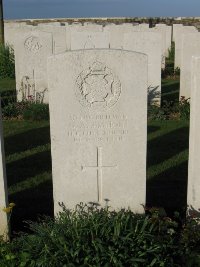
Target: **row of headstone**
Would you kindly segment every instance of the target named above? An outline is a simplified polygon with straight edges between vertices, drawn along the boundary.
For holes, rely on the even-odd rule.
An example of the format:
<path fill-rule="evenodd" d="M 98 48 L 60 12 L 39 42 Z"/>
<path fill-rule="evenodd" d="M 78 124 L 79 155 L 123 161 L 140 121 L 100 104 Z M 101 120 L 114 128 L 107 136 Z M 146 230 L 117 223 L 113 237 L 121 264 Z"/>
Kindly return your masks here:
<path fill-rule="evenodd" d="M 190 98 L 191 94 L 191 84 L 192 78 L 191 80 L 192 60 L 192 56 L 199 56 L 200 54 L 200 34 L 195 26 L 185 26 L 181 24 L 174 24 L 173 27 L 173 40 L 175 43 L 175 68 L 180 68 L 180 91 L 179 95 L 181 100 L 181 97 L 185 97 L 186 99 Z"/>
<path fill-rule="evenodd" d="M 175 68 L 181 68 L 181 62 L 182 56 L 181 58 L 182 48 L 182 39 L 184 34 L 191 33 L 197 33 L 198 31 L 195 26 L 185 26 L 181 24 L 174 24 L 173 27 L 173 40 L 175 43 Z"/>
<path fill-rule="evenodd" d="M 46 64 L 47 57 L 53 54 L 64 53 L 62 52 L 79 49 L 102 48 L 112 48 L 129 50 L 144 53 L 148 55 L 148 86 L 147 90 L 149 95 L 148 99 L 150 103 L 154 103 L 160 106 L 161 78 L 161 67 L 164 68 L 165 62 L 165 58 L 171 45 L 171 41 L 170 37 L 171 27 L 163 24 L 150 29 L 148 24 L 143 24 L 135 25 L 128 23 L 120 24 L 122 25 L 109 24 L 105 26 L 93 24 L 80 25 L 80 23 L 69 25 L 59 26 L 54 24 L 50 25 L 40 24 L 37 26 L 23 25 L 14 25 L 15 35 L 15 40 L 12 38 L 10 42 L 14 47 L 16 58 L 16 84 L 18 95 L 18 100 L 26 99 L 38 102 L 48 102 L 48 94 Z M 8 32 L 5 39 L 9 42 Z"/>
<path fill-rule="evenodd" d="M 51 141 L 55 214 L 60 210 L 58 202 L 63 202 L 67 208 L 73 208 L 78 202 L 95 203 L 100 206 L 109 205 L 114 209 L 129 208 L 138 213 L 142 213 L 146 194 L 146 154 L 147 132 L 147 96 L 146 91 L 148 76 L 148 58 L 145 54 L 123 50 L 107 49 L 90 49 L 86 50 L 76 50 L 51 56 L 47 65 L 50 111 Z M 198 133 L 200 126 L 199 116 L 200 112 L 199 104 L 200 96 L 200 58 L 195 58 L 193 63 L 192 86 L 190 145 L 189 173 L 188 188 L 188 205 L 193 209 L 198 209 L 200 204 L 199 162 L 200 144 Z M 1 129 L 1 159 L 0 204 L 1 208 L 7 205 L 7 199 L 4 166 L 2 135 Z M 0 210 L 0 234 L 7 230 L 7 215 Z"/>
<path fill-rule="evenodd" d="M 190 98 L 191 94 L 191 89 L 192 83 L 191 85 L 192 79 L 191 73 L 192 67 L 192 56 L 200 56 L 200 33 L 192 33 L 188 34 L 184 34 L 182 38 L 182 44 L 181 63 L 180 82 L 180 97 L 183 96 L 186 98 Z"/>

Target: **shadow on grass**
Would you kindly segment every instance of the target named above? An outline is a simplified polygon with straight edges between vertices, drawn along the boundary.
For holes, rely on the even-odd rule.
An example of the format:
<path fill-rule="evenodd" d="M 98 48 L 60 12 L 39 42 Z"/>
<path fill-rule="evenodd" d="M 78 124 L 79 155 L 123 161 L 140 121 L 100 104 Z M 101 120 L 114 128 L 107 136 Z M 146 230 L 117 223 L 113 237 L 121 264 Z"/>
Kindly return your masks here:
<path fill-rule="evenodd" d="M 161 96 L 162 94 L 161 101 L 161 105 L 163 105 L 165 101 L 170 102 L 170 101 L 177 102 L 179 99 L 179 88 L 180 84 L 178 79 L 178 82 L 177 80 L 175 81 L 170 81 L 167 83 L 162 83 Z"/>
<path fill-rule="evenodd" d="M 47 146 L 41 151 L 38 147 L 43 145 L 50 144 L 50 131 L 48 126 L 30 130 L 11 136 L 5 137 L 5 152 L 6 156 L 17 153 L 13 156 L 12 161 L 6 164 L 7 179 L 9 194 L 9 202 L 15 202 L 16 206 L 13 211 L 11 222 L 11 226 L 12 232 L 27 231 L 23 222 L 28 220 L 37 221 L 39 215 L 44 215 L 53 216 L 53 199 L 51 171 L 51 153 Z M 19 155 L 17 154 L 28 150 L 28 156 L 23 154 Z M 33 152 L 32 149 L 36 149 Z M 24 158 L 20 158 L 21 155 Z"/>
<path fill-rule="evenodd" d="M 161 128 L 157 126 L 152 126 L 148 125 L 147 128 L 148 135 L 149 134 L 157 131 Z"/>
<path fill-rule="evenodd" d="M 4 142 L 6 154 L 7 156 L 11 154 L 22 152 L 42 145 L 49 144 L 50 142 L 50 127 L 40 127 L 42 128 L 37 128 L 12 136 L 5 137 Z"/>
<path fill-rule="evenodd" d="M 7 179 L 8 187 L 32 177 L 36 176 L 46 171 L 50 171 L 50 173 L 52 169 L 51 166 L 51 155 L 50 151 L 51 150 L 38 153 L 10 163 L 6 164 Z"/>
<path fill-rule="evenodd" d="M 149 207 L 163 207 L 167 212 L 167 214 L 172 215 L 174 211 L 184 212 L 181 214 L 184 214 L 186 208 L 187 202 L 187 184 L 188 166 L 188 162 L 186 161 L 179 165 L 169 169 L 154 177 L 148 180 L 147 181 L 147 186 L 146 205 Z"/>
<path fill-rule="evenodd" d="M 158 164 L 185 150 L 189 147 L 189 127 L 182 127 L 162 136 L 156 138 L 152 140 L 148 141 L 147 148 L 147 166 L 149 167 L 153 165 Z"/>
<path fill-rule="evenodd" d="M 28 232 L 25 221 L 38 221 L 38 218 L 42 216 L 48 216 L 53 217 L 53 194 L 52 181 L 47 181 L 37 186 L 38 187 L 28 189 L 15 194 L 10 195 L 10 201 L 16 203 L 16 207 L 14 208 L 11 220 L 11 228 L 12 232 L 17 232 L 21 231 Z"/>

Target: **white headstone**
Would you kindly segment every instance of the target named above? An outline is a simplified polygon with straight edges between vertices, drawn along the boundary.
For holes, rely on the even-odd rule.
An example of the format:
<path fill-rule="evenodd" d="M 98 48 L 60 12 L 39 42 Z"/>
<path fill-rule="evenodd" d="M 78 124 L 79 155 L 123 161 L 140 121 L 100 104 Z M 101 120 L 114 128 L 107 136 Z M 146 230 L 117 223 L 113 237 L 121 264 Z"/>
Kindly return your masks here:
<path fill-rule="evenodd" d="M 176 29 L 175 46 L 175 68 L 177 67 L 181 68 L 181 61 L 182 45 L 182 40 L 183 34 L 189 33 L 193 33 L 198 32 L 196 28 L 197 27 L 191 26 L 183 26 L 181 27 L 180 27 Z"/>
<path fill-rule="evenodd" d="M 165 36 L 166 37 L 162 38 L 163 43 L 165 39 L 165 44 L 163 44 L 164 50 L 165 48 L 164 53 L 165 51 L 164 56 L 167 57 L 168 57 L 169 53 L 169 49 L 171 48 L 172 34 L 172 26 L 169 26 L 165 24 L 156 24 L 155 29 L 157 29 L 158 32 L 160 32 L 165 35 Z"/>
<path fill-rule="evenodd" d="M 173 24 L 173 32 L 172 39 L 175 43 L 176 39 L 177 33 L 182 29 L 183 25 L 184 24 Z"/>
<path fill-rule="evenodd" d="M 8 206 L 8 202 L 7 183 L 6 179 L 5 160 L 4 148 L 3 133 L 2 121 L 1 110 L 0 113 L 0 238 L 2 235 L 4 240 L 5 238 L 5 241 L 8 237 L 9 226 L 8 225 L 8 218 L 7 213 L 4 212 L 3 209 L 4 208 Z"/>
<path fill-rule="evenodd" d="M 77 31 L 80 32 L 101 32 L 103 31 L 103 27 L 104 26 L 100 25 L 94 23 L 84 24 L 83 25 L 80 23 L 75 24 L 77 23 L 73 24 L 67 26 L 65 27 L 70 27 L 71 31 L 74 32 L 74 31 L 77 32 Z"/>
<path fill-rule="evenodd" d="M 199 103 L 200 99 L 200 57 L 193 57 L 192 62 L 192 79 L 191 96 L 190 123 L 190 128 L 189 151 L 189 159 L 188 182 L 188 186 L 187 203 L 190 209 L 194 209 L 199 211 L 200 205 L 200 175 L 199 177 L 200 171 L 200 137 L 199 133 L 200 129 L 200 107 Z"/>
<path fill-rule="evenodd" d="M 40 24 L 39 26 L 38 24 L 37 30 L 40 31 L 52 33 L 53 39 L 53 53 L 56 54 L 63 53 L 67 51 L 66 36 L 66 27 L 60 26 L 56 26 L 46 25 Z"/>
<path fill-rule="evenodd" d="M 128 51 L 107 49 L 90 50 L 76 50 L 52 57 L 48 61 L 48 77 L 50 96 L 50 115 L 54 196 L 55 214 L 60 210 L 58 202 L 62 202 L 69 208 L 73 208 L 77 204 L 81 202 L 87 203 L 92 202 L 102 205 L 107 204 L 115 209 L 129 207 L 135 212 L 143 213 L 141 204 L 145 204 L 146 184 L 146 164 L 147 98 L 146 90 L 147 86 L 147 55 Z"/>
<path fill-rule="evenodd" d="M 15 60 L 16 82 L 17 94 L 18 100 L 26 99 L 31 101 L 44 102 L 48 102 L 48 97 L 47 74 L 47 57 L 51 56 L 53 52 L 53 43 L 52 34 L 50 33 L 39 31 L 32 31 L 29 33 L 21 33 L 19 40 L 15 47 Z"/>
<path fill-rule="evenodd" d="M 83 49 L 102 48 L 109 48 L 109 35 L 108 33 L 100 32 L 82 32 L 72 31 L 71 34 L 71 50 Z"/>
<path fill-rule="evenodd" d="M 148 56 L 148 95 L 149 93 L 148 99 L 149 103 L 160 105 L 161 93 L 161 46 L 162 48 L 161 41 L 161 36 L 159 33 L 151 32 L 133 32 L 129 34 L 124 34 L 124 40 L 123 47 L 124 49 L 138 52 L 147 54 Z"/>
<path fill-rule="evenodd" d="M 19 23 L 15 22 L 17 23 L 5 23 L 4 30 L 4 35 L 5 33 L 4 39 L 5 37 L 5 43 L 9 45 L 13 48 L 15 49 L 15 45 L 19 40 L 21 38 L 21 34 L 26 32 L 30 32 L 35 29 L 36 29 L 37 26 L 26 25 L 25 23 Z"/>
<path fill-rule="evenodd" d="M 182 39 L 182 43 L 181 64 L 180 83 L 180 97 L 183 96 L 187 98 L 189 98 L 191 93 L 191 66 L 192 56 L 200 56 L 200 33 L 190 33 L 188 34 L 184 34 Z"/>
<path fill-rule="evenodd" d="M 119 25 L 113 24 L 109 24 L 105 26 L 104 31 L 104 32 L 108 32 L 110 36 L 110 48 L 119 49 L 123 49 L 123 42 L 124 34 L 129 33 L 131 33 L 137 31 L 147 31 L 149 30 L 147 26 L 149 25 L 147 24 L 139 24 L 137 25 L 124 23 Z"/>

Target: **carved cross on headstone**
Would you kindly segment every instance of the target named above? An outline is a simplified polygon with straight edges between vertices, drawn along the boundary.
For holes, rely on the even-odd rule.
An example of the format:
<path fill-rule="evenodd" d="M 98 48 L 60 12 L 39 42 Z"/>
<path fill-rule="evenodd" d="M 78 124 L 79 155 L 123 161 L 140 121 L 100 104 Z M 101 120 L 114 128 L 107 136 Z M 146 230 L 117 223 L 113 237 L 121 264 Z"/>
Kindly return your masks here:
<path fill-rule="evenodd" d="M 102 202 L 102 198 L 103 192 L 102 193 L 103 187 L 103 168 L 115 168 L 118 166 L 114 165 L 116 166 L 103 165 L 102 162 L 102 147 L 97 147 L 97 164 L 94 166 L 81 166 L 81 168 L 83 171 L 87 169 L 87 168 L 91 168 L 96 169 L 97 175 L 97 200 L 100 204 Z"/>

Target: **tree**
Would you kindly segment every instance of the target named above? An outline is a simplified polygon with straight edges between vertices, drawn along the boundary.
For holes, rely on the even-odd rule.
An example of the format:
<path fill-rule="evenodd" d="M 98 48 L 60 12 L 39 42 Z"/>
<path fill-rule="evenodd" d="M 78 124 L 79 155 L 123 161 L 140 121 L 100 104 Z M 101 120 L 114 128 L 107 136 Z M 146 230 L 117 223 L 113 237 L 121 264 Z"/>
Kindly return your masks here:
<path fill-rule="evenodd" d="M 3 0 L 0 0 L 0 43 L 4 43 L 4 27 L 3 12 Z"/>

